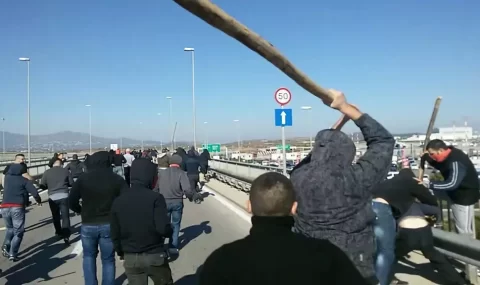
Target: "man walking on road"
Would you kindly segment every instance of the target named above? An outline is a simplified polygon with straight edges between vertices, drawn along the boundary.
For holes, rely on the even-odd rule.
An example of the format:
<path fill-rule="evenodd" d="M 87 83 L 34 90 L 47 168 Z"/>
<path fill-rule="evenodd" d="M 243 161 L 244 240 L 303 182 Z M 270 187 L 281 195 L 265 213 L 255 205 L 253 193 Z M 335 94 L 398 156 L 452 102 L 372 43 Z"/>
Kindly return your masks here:
<path fill-rule="evenodd" d="M 427 151 L 421 158 L 420 168 L 423 169 L 419 172 L 423 175 L 423 170 L 426 161 L 433 167 L 441 172 L 442 176 L 444 177 L 444 181 L 430 181 L 428 188 L 443 196 L 446 196 L 452 202 L 451 207 L 457 233 L 471 235 L 473 235 L 474 211 L 474 204 L 478 202 L 480 195 L 479 191 L 480 187 L 478 175 L 472 162 L 468 156 L 462 151 L 452 146 L 447 146 L 444 141 L 436 139 L 429 142 L 426 147 Z M 423 183 L 423 179 L 417 179 L 419 183 Z"/>
<path fill-rule="evenodd" d="M 148 276 L 153 280 L 155 285 L 173 285 L 172 275 L 167 258 L 166 250 L 164 246 L 164 239 L 172 234 L 166 203 L 162 195 L 152 190 L 157 179 L 157 166 L 146 158 L 134 160 L 131 170 L 131 186 L 122 193 L 113 203 L 111 215 L 111 237 L 117 254 L 124 259 L 124 266 L 129 285 L 148 285 Z"/>
<path fill-rule="evenodd" d="M 126 160 L 125 164 L 124 165 L 124 170 L 125 180 L 127 183 L 127 185 L 130 185 L 130 171 L 132 164 L 135 159 L 134 155 L 131 154 L 131 150 L 127 148 L 126 151 L 126 155 L 125 153 L 124 157 Z"/>
<path fill-rule="evenodd" d="M 85 284 L 98 285 L 97 274 L 96 259 L 100 248 L 101 259 L 102 263 L 102 285 L 114 285 L 115 281 L 115 254 L 113 244 L 110 236 L 110 217 L 111 207 L 114 199 L 120 195 L 121 190 L 127 186 L 124 179 L 112 172 L 110 154 L 106 151 L 99 151 L 90 156 L 87 161 L 87 166 L 88 172 L 83 175 L 73 184 L 69 199 L 70 210 L 81 214 L 82 219 L 81 234 L 81 238 L 83 250 L 83 268 Z M 81 206 L 80 199 L 82 200 Z"/>
<path fill-rule="evenodd" d="M 84 164 L 78 159 L 78 155 L 76 154 L 75 153 L 72 157 L 72 161 L 67 164 L 66 168 L 70 173 L 74 183 L 84 172 L 85 167 Z"/>
<path fill-rule="evenodd" d="M 68 199 L 69 193 L 69 188 L 73 183 L 73 179 L 68 170 L 62 167 L 62 161 L 58 158 L 54 163 L 52 168 L 45 171 L 40 184 L 40 188 L 44 190 L 48 189 L 49 200 L 48 200 L 52 216 L 56 236 L 64 240 L 65 244 L 69 244 L 69 238 L 71 234 L 70 227 L 70 220 Z"/>
<path fill-rule="evenodd" d="M 24 168 L 21 164 L 12 164 L 5 176 L 5 186 L 2 204 L 0 206 L 6 229 L 4 243 L 3 241 L 2 252 L 3 256 L 8 257 L 10 261 L 16 261 L 18 253 L 25 231 L 25 209 L 29 199 L 29 193 L 33 196 L 37 203 L 41 206 L 41 198 L 39 195 L 37 190 L 31 181 L 22 176 Z"/>
<path fill-rule="evenodd" d="M 158 177 L 158 181 L 155 190 L 156 191 L 163 195 L 166 201 L 168 214 L 173 229 L 173 233 L 169 243 L 169 253 L 174 255 L 179 253 L 179 247 L 178 238 L 180 230 L 184 207 L 183 200 L 184 195 L 191 200 L 194 200 L 199 203 L 202 199 L 201 196 L 193 191 L 187 175 L 180 167 L 182 160 L 181 156 L 175 154 L 170 157 L 170 168 L 163 170 L 159 170 Z"/>

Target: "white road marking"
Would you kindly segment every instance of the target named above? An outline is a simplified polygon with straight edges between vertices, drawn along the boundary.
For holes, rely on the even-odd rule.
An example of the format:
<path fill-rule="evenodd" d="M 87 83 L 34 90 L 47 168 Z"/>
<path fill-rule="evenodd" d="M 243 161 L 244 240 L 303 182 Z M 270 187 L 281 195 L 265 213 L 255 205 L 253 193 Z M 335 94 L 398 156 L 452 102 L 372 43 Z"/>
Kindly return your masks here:
<path fill-rule="evenodd" d="M 219 194 L 207 186 L 206 185 L 202 188 L 208 190 L 205 192 L 210 192 L 214 194 L 213 197 L 236 214 L 242 219 L 251 224 L 251 214 L 250 214 L 246 211 L 224 197 L 223 195 Z"/>

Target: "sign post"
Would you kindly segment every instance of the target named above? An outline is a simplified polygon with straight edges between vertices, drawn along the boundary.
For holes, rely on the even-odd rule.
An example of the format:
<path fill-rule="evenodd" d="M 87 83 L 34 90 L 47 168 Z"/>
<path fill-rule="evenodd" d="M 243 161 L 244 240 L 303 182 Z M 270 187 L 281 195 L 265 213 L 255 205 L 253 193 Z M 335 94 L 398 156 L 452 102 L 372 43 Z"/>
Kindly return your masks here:
<path fill-rule="evenodd" d="M 292 109 L 284 109 L 284 106 L 290 102 L 292 98 L 290 91 L 286 88 L 283 87 L 276 90 L 274 94 L 275 101 L 281 106 L 281 109 L 275 109 L 275 126 L 281 126 L 282 142 L 282 159 L 283 175 L 287 175 L 286 167 L 286 163 L 285 130 L 285 126 L 292 126 Z"/>

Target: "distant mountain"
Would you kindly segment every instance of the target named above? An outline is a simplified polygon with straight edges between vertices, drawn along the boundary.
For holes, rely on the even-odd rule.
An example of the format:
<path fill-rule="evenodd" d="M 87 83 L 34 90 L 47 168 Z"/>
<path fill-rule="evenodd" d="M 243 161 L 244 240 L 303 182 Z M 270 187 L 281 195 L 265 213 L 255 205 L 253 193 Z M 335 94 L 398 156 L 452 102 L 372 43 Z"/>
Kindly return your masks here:
<path fill-rule="evenodd" d="M 31 146 L 33 151 L 50 151 L 73 150 L 83 150 L 89 148 L 89 134 L 78 132 L 65 131 L 57 133 L 42 135 L 31 135 Z M 122 140 L 123 147 L 140 147 L 142 141 L 137 139 L 125 138 L 109 138 L 94 136 L 92 136 L 92 148 L 96 149 L 110 147 L 110 144 L 118 144 L 119 148 Z M 22 151 L 27 149 L 27 136 L 25 135 L 5 132 L 5 143 L 7 151 Z M 162 142 L 156 141 L 144 140 L 144 147 L 149 147 L 153 146 L 160 147 L 161 143 Z M 188 145 L 188 143 L 177 142 L 176 145 Z M 2 148 L 2 144 L 0 141 L 0 149 Z M 171 144 L 168 142 L 167 146 Z"/>

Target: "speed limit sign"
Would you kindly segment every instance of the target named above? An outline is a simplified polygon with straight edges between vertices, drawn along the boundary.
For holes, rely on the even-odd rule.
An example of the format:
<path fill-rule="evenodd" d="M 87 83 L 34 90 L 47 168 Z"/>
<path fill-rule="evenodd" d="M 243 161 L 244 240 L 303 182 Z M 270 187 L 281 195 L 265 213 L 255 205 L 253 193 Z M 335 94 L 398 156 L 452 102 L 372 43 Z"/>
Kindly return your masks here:
<path fill-rule="evenodd" d="M 286 88 L 282 88 L 284 87 L 280 88 L 275 91 L 274 97 L 276 101 L 276 102 L 282 106 L 286 105 L 290 102 L 292 97 L 290 91 Z"/>

